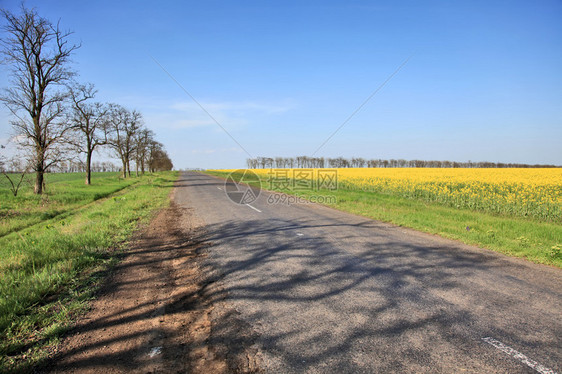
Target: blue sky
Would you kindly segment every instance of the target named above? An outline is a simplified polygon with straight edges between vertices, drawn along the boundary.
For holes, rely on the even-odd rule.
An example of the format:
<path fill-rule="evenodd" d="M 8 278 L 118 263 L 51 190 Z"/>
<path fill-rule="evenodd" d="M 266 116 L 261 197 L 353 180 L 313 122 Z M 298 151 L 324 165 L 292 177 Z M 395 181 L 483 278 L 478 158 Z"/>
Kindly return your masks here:
<path fill-rule="evenodd" d="M 146 124 L 165 145 L 176 167 L 229 168 L 244 167 L 247 154 L 215 124 L 151 58 L 155 59 L 253 156 L 285 156 L 310 155 L 357 107 L 409 57 L 409 61 L 316 155 L 328 157 L 398 158 L 562 164 L 562 2 L 557 0 L 523 1 L 267 1 L 188 1 L 166 2 L 123 1 L 50 1 L 25 1 L 28 7 L 35 6 L 40 14 L 74 31 L 73 40 L 83 42 L 73 59 L 80 81 L 94 83 L 99 91 L 97 100 L 118 103 L 143 112 Z M 12 133 L 8 111 L 0 109 L 0 142 L 5 143 Z M 0 0 L 0 7 L 16 11 L 20 2 Z M 0 86 L 8 86 L 8 69 L 1 65 Z"/>

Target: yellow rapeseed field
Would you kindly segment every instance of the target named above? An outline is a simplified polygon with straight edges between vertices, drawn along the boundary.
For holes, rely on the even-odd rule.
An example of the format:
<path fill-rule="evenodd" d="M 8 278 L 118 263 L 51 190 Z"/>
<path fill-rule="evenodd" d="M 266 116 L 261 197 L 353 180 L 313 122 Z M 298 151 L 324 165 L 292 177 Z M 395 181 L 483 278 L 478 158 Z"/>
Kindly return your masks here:
<path fill-rule="evenodd" d="M 466 208 L 500 214 L 528 217 L 562 223 L 562 169 L 474 169 L 454 168 L 450 169 L 414 168 L 345 168 L 341 169 L 309 169 L 311 177 L 317 182 L 319 170 L 337 170 L 338 189 L 369 191 L 388 194 L 461 208 Z M 302 169 L 256 169 L 254 170 L 264 181 L 287 176 L 295 184 L 294 178 Z"/>

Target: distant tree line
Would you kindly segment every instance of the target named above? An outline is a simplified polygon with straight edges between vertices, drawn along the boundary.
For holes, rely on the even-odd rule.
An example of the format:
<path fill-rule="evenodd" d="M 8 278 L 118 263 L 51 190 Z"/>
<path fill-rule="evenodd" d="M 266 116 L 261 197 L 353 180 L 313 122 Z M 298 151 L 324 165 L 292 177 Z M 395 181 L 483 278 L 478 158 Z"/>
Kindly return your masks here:
<path fill-rule="evenodd" d="M 60 173 L 64 173 L 85 172 L 86 170 L 85 164 L 80 160 L 71 160 L 67 161 L 62 161 L 51 168 L 49 172 Z M 121 171 L 120 166 L 110 161 L 96 161 L 91 163 L 91 172 L 116 172 Z M 18 159 L 11 159 L 9 163 L 0 163 L 0 172 L 13 174 L 18 173 L 25 169 L 25 162 Z"/>
<path fill-rule="evenodd" d="M 0 52 L 11 69 L 10 84 L 0 95 L 0 100 L 13 115 L 12 127 L 15 131 L 14 138 L 21 153 L 8 160 L 0 154 L 0 169 L 9 180 L 8 170 L 23 173 L 30 171 L 35 172 L 34 192 L 41 195 L 44 185 L 44 173 L 51 171 L 85 171 L 87 184 L 91 184 L 91 170 L 115 170 L 116 166 L 91 162 L 96 150 L 106 148 L 121 161 L 120 170 L 124 178 L 129 177 L 133 166 L 137 174 L 147 171 L 171 170 L 173 165 L 162 144 L 155 140 L 155 134 L 145 127 L 141 113 L 114 103 L 102 103 L 93 101 L 97 92 L 93 84 L 82 84 L 76 80 L 77 73 L 70 68 L 70 57 L 81 46 L 70 43 L 69 38 L 72 33 L 63 31 L 55 24 L 39 15 L 35 9 L 27 9 L 22 3 L 20 15 L 4 10 L 0 11 L 6 21 L 3 27 L 4 34 L 0 41 Z"/>
<path fill-rule="evenodd" d="M 537 165 L 510 163 L 480 162 L 464 162 L 427 160 L 383 159 L 345 158 L 341 157 L 333 158 L 299 156 L 295 157 L 277 157 L 273 158 L 267 157 L 248 158 L 246 162 L 249 169 L 268 168 L 366 168 L 467 168 L 548 168 L 561 167 L 553 165 Z"/>
<path fill-rule="evenodd" d="M 86 172 L 86 164 L 80 160 L 70 160 L 68 161 L 62 161 L 51 168 L 50 172 L 59 173 L 65 173 Z M 152 172 L 164 170 L 170 170 L 173 166 L 170 159 L 163 155 L 159 155 L 155 153 L 155 158 L 148 161 L 148 170 Z M 96 161 L 92 163 L 90 168 L 91 172 L 120 172 L 122 167 L 110 161 Z M 0 162 L 0 172 L 13 174 L 18 173 L 25 169 L 25 163 L 17 159 L 13 159 L 8 163 Z"/>

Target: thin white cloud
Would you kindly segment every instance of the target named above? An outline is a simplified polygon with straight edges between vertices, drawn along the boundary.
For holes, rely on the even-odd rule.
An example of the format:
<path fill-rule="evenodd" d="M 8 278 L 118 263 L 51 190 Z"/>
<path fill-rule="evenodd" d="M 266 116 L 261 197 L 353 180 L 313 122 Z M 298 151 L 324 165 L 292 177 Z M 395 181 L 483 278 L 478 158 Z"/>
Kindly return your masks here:
<path fill-rule="evenodd" d="M 271 104 L 273 103 L 262 103 L 250 101 L 238 102 L 200 102 L 201 106 L 213 115 L 213 113 L 227 112 L 244 113 L 250 113 L 277 114 L 286 112 L 295 107 L 294 103 L 287 100 L 286 102 Z M 171 105 L 169 109 L 186 112 L 201 111 L 201 108 L 196 103 L 188 101 L 184 101 L 182 102 L 177 102 Z"/>
<path fill-rule="evenodd" d="M 190 128 L 206 126 L 212 125 L 215 123 L 210 119 L 177 119 L 170 123 L 171 127 L 176 129 L 185 128 Z"/>
<path fill-rule="evenodd" d="M 213 149 L 195 149 L 190 152 L 193 154 L 211 154 L 216 153 L 217 150 Z"/>
<path fill-rule="evenodd" d="M 211 149 L 197 149 L 191 150 L 192 155 L 193 154 L 205 154 L 224 153 L 233 153 L 231 152 L 241 153 L 243 152 L 240 148 L 232 147 L 229 148 Z"/>
<path fill-rule="evenodd" d="M 245 127 L 255 121 L 259 121 L 265 116 L 278 115 L 288 111 L 296 106 L 288 100 L 279 104 L 252 102 L 253 101 L 239 102 L 228 101 L 226 102 L 200 102 L 202 107 L 217 121 L 223 126 L 231 129 Z M 145 116 L 147 123 L 175 130 L 180 129 L 200 127 L 216 126 L 216 122 L 195 103 L 191 101 L 183 101 L 174 103 L 161 110 L 153 111 Z"/>

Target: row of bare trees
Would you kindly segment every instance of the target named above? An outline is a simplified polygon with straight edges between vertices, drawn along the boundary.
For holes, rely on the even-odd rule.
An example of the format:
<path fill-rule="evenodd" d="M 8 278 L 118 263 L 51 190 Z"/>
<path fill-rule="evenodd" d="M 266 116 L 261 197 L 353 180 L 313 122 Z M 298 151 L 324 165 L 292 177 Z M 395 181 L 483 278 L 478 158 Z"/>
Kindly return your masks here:
<path fill-rule="evenodd" d="M 296 157 L 260 157 L 247 159 L 247 167 L 251 169 L 264 168 L 322 168 L 326 167 L 333 168 L 362 168 L 366 167 L 371 168 L 537 168 L 539 167 L 545 168 L 559 167 L 554 165 L 535 165 L 511 163 L 477 162 L 468 161 L 468 162 L 412 160 L 398 159 L 374 159 L 354 158 L 348 159 L 341 157 L 333 158 L 298 156 Z"/>
<path fill-rule="evenodd" d="M 38 15 L 35 9 L 28 9 L 22 4 L 20 15 L 3 10 L 5 36 L 1 40 L 1 53 L 11 69 L 10 86 L 0 95 L 0 99 L 13 115 L 12 125 L 17 145 L 24 152 L 17 158 L 26 160 L 26 166 L 35 172 L 34 192 L 41 195 L 44 184 L 44 174 L 62 162 L 67 161 L 77 154 L 83 155 L 85 159 L 86 185 L 91 183 L 92 156 L 99 147 L 107 147 L 121 160 L 123 177 L 131 176 L 131 163 L 134 163 L 137 172 L 161 170 L 169 170 L 173 166 L 161 143 L 156 141 L 153 132 L 145 127 L 140 113 L 117 104 L 93 102 L 97 91 L 92 84 L 81 84 L 76 81 L 76 74 L 70 67 L 70 57 L 80 45 L 69 43 L 70 32 L 62 31 L 59 26 Z M 6 161 L 0 159 L 0 166 L 5 169 Z"/>
<path fill-rule="evenodd" d="M 112 103 L 89 102 L 95 98 L 96 92 L 92 84 L 84 85 L 76 84 L 69 87 L 69 94 L 71 106 L 66 122 L 69 130 L 69 143 L 74 149 L 85 156 L 84 168 L 86 173 L 86 184 L 90 184 L 91 164 L 94 151 L 99 147 L 108 147 L 121 162 L 122 177 L 131 176 L 131 163 L 134 163 L 137 176 L 139 172 L 144 173 L 147 169 L 151 171 L 160 170 L 170 170 L 173 166 L 161 143 L 156 141 L 154 132 L 144 126 L 142 114 L 135 110 L 130 110 L 120 105 Z"/>
<path fill-rule="evenodd" d="M 173 167 L 172 161 L 168 158 L 166 153 L 159 150 L 156 150 L 152 155 L 147 165 L 147 169 L 152 172 L 156 171 L 169 170 Z M 73 159 L 75 160 L 62 161 L 53 166 L 50 170 L 50 172 L 57 173 L 67 173 L 86 172 L 86 163 L 79 159 Z M 15 157 L 8 160 L 4 160 L 0 159 L 0 173 L 11 174 L 18 174 L 26 169 L 25 161 Z M 91 172 L 120 172 L 122 167 L 110 161 L 93 161 L 90 168 Z"/>
<path fill-rule="evenodd" d="M 85 163 L 80 160 L 77 161 L 73 160 L 68 161 L 64 161 L 56 165 L 51 171 L 58 173 L 68 173 L 85 172 L 86 170 Z M 91 172 L 116 172 L 121 171 L 121 167 L 118 165 L 110 161 L 93 161 L 91 165 Z"/>

